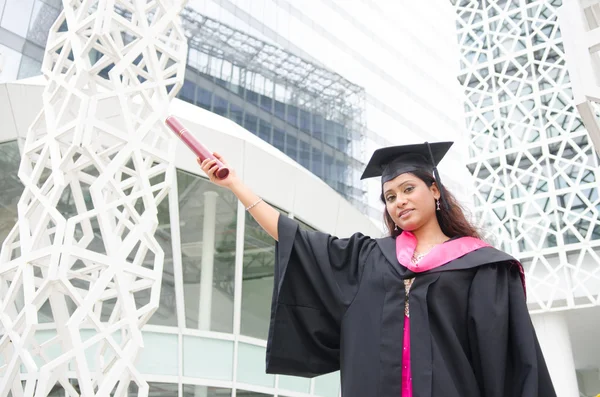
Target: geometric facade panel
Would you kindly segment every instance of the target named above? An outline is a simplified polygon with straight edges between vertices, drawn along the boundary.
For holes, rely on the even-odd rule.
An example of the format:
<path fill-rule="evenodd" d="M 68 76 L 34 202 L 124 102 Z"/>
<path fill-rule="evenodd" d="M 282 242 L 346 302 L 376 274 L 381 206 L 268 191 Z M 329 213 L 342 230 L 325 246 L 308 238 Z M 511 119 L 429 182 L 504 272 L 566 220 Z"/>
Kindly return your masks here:
<path fill-rule="evenodd" d="M 71 396 L 124 396 L 133 382 L 140 396 L 148 395 L 148 386 L 135 367 L 135 360 L 143 344 L 141 328 L 150 318 L 159 305 L 164 253 L 155 235 L 158 223 L 157 208 L 175 182 L 174 156 L 176 140 L 163 124 L 170 102 L 183 83 L 187 46 L 177 12 L 184 4 L 178 0 L 117 0 L 113 1 L 63 0 L 64 9 L 50 30 L 42 70 L 47 81 L 43 96 L 43 109 L 29 128 L 18 175 L 25 188 L 17 206 L 18 221 L 4 242 L 0 256 L 0 353 L 0 396 L 46 396 L 57 383 Z M 53 335 L 43 331 L 50 326 L 57 331 Z"/>
<path fill-rule="evenodd" d="M 529 305 L 532 311 L 544 311 L 600 304 L 600 199 L 598 192 L 600 173 L 598 156 L 573 101 L 572 86 L 565 59 L 563 40 L 557 20 L 557 9 L 563 3 L 558 0 L 543 0 L 527 1 L 455 0 L 455 6 L 460 57 L 459 80 L 464 88 L 466 124 L 470 137 L 468 166 L 476 182 L 476 218 L 490 241 L 519 258 L 525 266 L 527 274 Z"/>

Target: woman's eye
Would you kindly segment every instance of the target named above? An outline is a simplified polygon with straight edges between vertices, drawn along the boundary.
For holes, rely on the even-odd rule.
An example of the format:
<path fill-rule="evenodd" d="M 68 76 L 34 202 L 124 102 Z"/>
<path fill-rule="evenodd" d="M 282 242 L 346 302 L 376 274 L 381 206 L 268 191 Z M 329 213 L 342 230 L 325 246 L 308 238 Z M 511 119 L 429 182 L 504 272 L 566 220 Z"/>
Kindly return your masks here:
<path fill-rule="evenodd" d="M 396 197 L 394 196 L 387 196 L 386 199 L 387 202 L 393 202 L 394 198 Z"/>
<path fill-rule="evenodd" d="M 404 191 L 405 193 L 409 193 L 414 190 L 414 187 L 411 186 L 407 187 Z"/>

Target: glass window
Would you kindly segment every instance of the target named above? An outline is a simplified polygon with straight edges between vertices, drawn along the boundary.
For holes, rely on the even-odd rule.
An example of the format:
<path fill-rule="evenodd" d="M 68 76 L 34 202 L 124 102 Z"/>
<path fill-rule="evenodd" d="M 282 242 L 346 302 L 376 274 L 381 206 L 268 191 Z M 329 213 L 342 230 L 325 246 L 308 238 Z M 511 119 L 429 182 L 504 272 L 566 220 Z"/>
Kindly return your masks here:
<path fill-rule="evenodd" d="M 241 322 L 241 334 L 261 339 L 266 339 L 268 331 L 274 270 L 275 240 L 263 230 L 250 214 L 246 213 L 245 235 L 243 267 L 242 301 Z"/>
<path fill-rule="evenodd" d="M 281 102 L 277 101 L 275 101 L 274 108 L 275 112 L 275 116 L 283 120 L 285 120 L 285 104 Z"/>
<path fill-rule="evenodd" d="M 4 242 L 7 236 L 17 221 L 17 204 L 22 194 L 24 188 L 17 175 L 21 157 L 19 152 L 18 145 L 16 141 L 0 144 L 0 182 L 3 186 L 0 190 L 0 242 Z"/>
<path fill-rule="evenodd" d="M 293 126 L 297 126 L 298 122 L 298 108 L 292 105 L 287 105 L 287 114 L 286 118 L 287 122 Z"/>
<path fill-rule="evenodd" d="M 322 116 L 317 114 L 313 114 L 312 123 L 312 133 L 315 138 L 321 141 L 323 141 L 323 121 L 324 121 Z"/>
<path fill-rule="evenodd" d="M 299 163 L 307 169 L 310 169 L 310 151 L 311 149 L 309 144 L 303 141 L 300 141 L 299 158 Z"/>
<path fill-rule="evenodd" d="M 297 139 L 296 137 L 289 134 L 287 134 L 286 139 L 286 143 L 285 152 L 288 156 L 294 160 L 297 160 Z"/>
<path fill-rule="evenodd" d="M 178 397 L 178 384 L 169 383 L 149 382 L 149 390 L 148 397 Z M 129 395 L 137 395 L 137 390 L 133 394 L 130 386 Z"/>
<path fill-rule="evenodd" d="M 310 133 L 311 116 L 309 112 L 306 111 L 301 109 L 300 112 L 300 129 L 303 131 Z"/>
<path fill-rule="evenodd" d="M 269 143 L 271 143 L 271 125 L 267 122 L 261 119 L 259 121 L 259 132 L 258 136 L 265 141 Z"/>
<path fill-rule="evenodd" d="M 228 107 L 228 101 L 221 97 L 215 94 L 214 95 L 213 112 L 217 114 L 222 116 L 227 117 Z"/>
<path fill-rule="evenodd" d="M 257 126 L 258 118 L 252 114 L 246 113 L 244 117 L 244 128 L 253 133 L 253 134 L 257 134 Z"/>
<path fill-rule="evenodd" d="M 253 91 L 247 90 L 246 91 L 246 100 L 251 103 L 258 105 L 259 101 L 259 94 Z"/>
<path fill-rule="evenodd" d="M 28 40 L 42 47 L 46 47 L 49 32 L 53 23 L 54 23 L 60 12 L 58 8 L 52 6 L 41 0 L 36 0 L 33 9 L 27 35 Z"/>
<path fill-rule="evenodd" d="M 211 111 L 212 94 L 211 92 L 204 89 L 200 87 L 197 87 L 197 105 L 205 109 Z"/>
<path fill-rule="evenodd" d="M 193 385 L 183 385 L 183 397 L 231 397 L 231 389 L 219 388 L 205 386 Z M 240 395 L 239 390 L 236 395 Z"/>
<path fill-rule="evenodd" d="M 0 23 L 1 27 L 14 33 L 24 38 L 26 37 L 32 12 L 33 10 L 34 0 L 6 0 L 4 8 L 4 12 Z"/>
<path fill-rule="evenodd" d="M 172 240 L 169 205 L 169 197 L 165 197 L 162 202 L 158 205 L 158 215 L 159 225 L 155 233 L 155 237 L 159 243 L 164 253 L 163 273 L 162 275 L 159 307 L 150 319 L 149 324 L 169 326 L 178 326 L 177 313 L 173 259 Z M 153 178 L 152 185 L 164 182 L 164 174 L 159 177 Z M 148 289 L 145 294 L 150 294 Z M 150 297 L 147 296 L 148 302 Z"/>
<path fill-rule="evenodd" d="M 230 103 L 230 109 L 229 118 L 241 126 L 243 126 L 243 110 L 241 107 L 237 106 L 232 103 Z"/>
<path fill-rule="evenodd" d="M 231 192 L 219 187 L 196 175 L 178 171 L 178 182 L 181 244 L 183 273 L 186 327 L 190 328 L 232 333 L 234 282 L 235 243 L 237 211 L 237 200 Z"/>
<path fill-rule="evenodd" d="M 272 106 L 273 101 L 270 97 L 262 95 L 260 95 L 260 106 L 266 111 L 272 114 L 273 113 Z"/>
<path fill-rule="evenodd" d="M 284 150 L 285 152 L 285 132 L 274 127 L 273 132 L 273 145 L 277 148 L 283 152 Z"/>
<path fill-rule="evenodd" d="M 312 150 L 312 160 L 310 170 L 316 175 L 321 178 L 323 177 L 323 162 L 322 158 L 323 154 L 321 150 L 317 147 L 313 147 Z"/>
<path fill-rule="evenodd" d="M 185 79 L 182 88 L 178 95 L 179 98 L 190 103 L 194 104 L 195 102 L 195 94 L 196 86 L 192 81 Z"/>

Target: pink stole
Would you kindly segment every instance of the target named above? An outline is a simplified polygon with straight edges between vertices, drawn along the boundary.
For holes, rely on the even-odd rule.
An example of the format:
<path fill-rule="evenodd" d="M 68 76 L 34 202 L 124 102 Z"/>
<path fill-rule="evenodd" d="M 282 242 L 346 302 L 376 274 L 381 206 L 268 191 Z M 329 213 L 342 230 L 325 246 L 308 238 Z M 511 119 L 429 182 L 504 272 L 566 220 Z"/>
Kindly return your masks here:
<path fill-rule="evenodd" d="M 410 232 L 404 231 L 396 239 L 396 253 L 399 263 L 413 272 L 418 273 L 434 269 L 445 264 L 461 257 L 477 249 L 490 246 L 488 244 L 476 238 L 470 237 L 463 237 L 448 241 L 435 247 L 417 264 L 412 264 L 411 260 L 417 245 L 417 241 L 414 235 Z M 405 315 L 403 338 L 402 377 L 402 397 L 412 397 L 412 378 L 411 365 L 410 342 L 410 318 Z"/>

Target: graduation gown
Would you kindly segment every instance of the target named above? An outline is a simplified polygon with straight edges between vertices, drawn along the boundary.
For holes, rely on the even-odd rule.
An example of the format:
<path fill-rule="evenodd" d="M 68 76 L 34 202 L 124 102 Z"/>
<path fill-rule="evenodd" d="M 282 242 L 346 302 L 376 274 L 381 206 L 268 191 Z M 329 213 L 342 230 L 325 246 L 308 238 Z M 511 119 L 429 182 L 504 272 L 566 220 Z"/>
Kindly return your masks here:
<path fill-rule="evenodd" d="M 276 262 L 266 362 L 267 373 L 312 377 L 340 370 L 342 397 L 401 397 L 405 291 L 403 279 L 415 278 L 409 294 L 410 317 L 412 386 L 413 397 L 555 397 L 554 391 L 526 305 L 520 265 L 514 258 L 491 247 L 480 248 L 425 272 L 415 273 L 398 262 L 395 238 L 373 239 L 358 233 L 347 239 L 339 239 L 323 233 L 300 230 L 296 222 L 281 215 L 278 225 L 279 240 L 276 249 Z"/>

